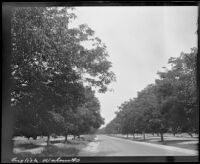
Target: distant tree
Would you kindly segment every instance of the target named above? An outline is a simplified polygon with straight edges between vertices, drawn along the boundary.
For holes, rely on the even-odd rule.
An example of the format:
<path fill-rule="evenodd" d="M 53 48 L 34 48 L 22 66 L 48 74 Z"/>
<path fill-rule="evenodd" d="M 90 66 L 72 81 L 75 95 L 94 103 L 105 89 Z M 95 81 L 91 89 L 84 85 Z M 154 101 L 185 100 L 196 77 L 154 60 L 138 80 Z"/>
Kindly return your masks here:
<path fill-rule="evenodd" d="M 94 131 L 94 129 L 98 129 L 103 123 L 104 125 L 104 121 L 100 114 L 100 104 L 98 100 L 95 96 L 95 92 L 93 91 L 89 88 L 85 88 L 85 102 L 82 106 L 78 107 L 77 112 L 75 115 L 74 124 L 76 126 L 76 130 L 74 130 L 74 135 L 80 136 L 82 134 L 88 133 L 92 131 Z"/>
<path fill-rule="evenodd" d="M 137 97 L 121 104 L 115 118 L 104 128 L 107 133 L 116 133 L 116 129 L 120 129 L 120 133 L 124 134 L 128 134 L 143 133 L 144 138 L 145 140 L 145 133 L 160 133 L 161 141 L 164 141 L 163 133 L 170 132 L 174 134 L 182 132 L 188 132 L 192 137 L 192 133 L 199 133 L 199 111 L 197 90 L 197 78 L 196 80 L 197 68 L 196 62 L 197 54 L 197 48 L 192 48 L 190 53 L 181 53 L 180 57 L 174 58 L 170 58 L 168 62 L 171 66 L 171 69 L 165 69 L 165 71 L 158 71 L 159 79 L 155 79 L 155 84 L 151 84 L 138 93 Z"/>

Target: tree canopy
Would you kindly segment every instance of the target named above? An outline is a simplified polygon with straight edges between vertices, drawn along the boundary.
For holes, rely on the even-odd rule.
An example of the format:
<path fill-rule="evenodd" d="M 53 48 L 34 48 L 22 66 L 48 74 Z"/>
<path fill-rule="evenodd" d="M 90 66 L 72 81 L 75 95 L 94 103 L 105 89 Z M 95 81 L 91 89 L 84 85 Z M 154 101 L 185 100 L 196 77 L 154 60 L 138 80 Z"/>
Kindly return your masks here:
<path fill-rule="evenodd" d="M 137 97 L 129 100 L 121 104 L 115 118 L 105 127 L 104 131 L 108 133 L 120 133 L 124 134 L 147 133 L 161 133 L 161 139 L 163 142 L 163 133 L 168 132 L 175 133 L 173 134 L 184 132 L 191 134 L 194 133 L 199 133 L 199 108 L 198 104 L 197 81 L 197 59 L 197 48 L 192 48 L 190 53 L 181 53 L 179 57 L 175 58 L 171 57 L 168 61 L 169 64 L 171 64 L 171 68 L 164 71 L 158 71 L 159 79 L 156 79 L 154 84 L 151 84 L 138 93 Z"/>
<path fill-rule="evenodd" d="M 112 65 L 107 59 L 108 55 L 106 47 L 99 38 L 95 36 L 95 32 L 85 24 L 80 25 L 76 27 L 69 28 L 69 24 L 77 17 L 73 12 L 74 8 L 62 7 L 15 7 L 12 13 L 11 25 L 12 51 L 11 65 L 12 75 L 11 77 L 13 84 L 11 96 L 11 103 L 15 116 L 16 120 L 15 134 L 31 136 L 44 135 L 48 136 L 53 133 L 60 134 L 64 132 L 67 134 L 72 132 L 73 127 L 77 127 L 79 132 L 83 133 L 92 127 L 97 128 L 104 122 L 100 114 L 100 105 L 92 89 L 97 88 L 99 92 L 105 92 L 108 90 L 107 85 L 115 80 L 115 74 L 110 69 Z M 91 41 L 93 45 L 93 49 L 88 49 L 81 44 L 87 41 Z M 82 120 L 86 125 L 81 129 L 82 124 L 78 125 L 76 120 Z"/>

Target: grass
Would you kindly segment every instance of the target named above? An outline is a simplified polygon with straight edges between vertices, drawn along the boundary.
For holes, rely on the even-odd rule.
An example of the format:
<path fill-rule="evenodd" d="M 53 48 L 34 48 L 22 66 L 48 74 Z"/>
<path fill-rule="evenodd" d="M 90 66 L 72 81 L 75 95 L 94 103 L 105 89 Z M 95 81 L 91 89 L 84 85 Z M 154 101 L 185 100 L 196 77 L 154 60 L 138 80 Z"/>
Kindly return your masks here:
<path fill-rule="evenodd" d="M 29 152 L 23 152 L 15 154 L 14 154 L 16 157 L 21 158 L 32 157 L 36 157 L 36 155 Z"/>
<path fill-rule="evenodd" d="M 189 141 L 187 140 L 169 140 L 171 141 L 166 141 L 160 142 L 162 141 L 154 142 L 156 143 L 164 145 L 173 146 L 177 147 L 182 148 L 193 150 L 197 150 L 198 148 L 198 144 L 193 144 L 195 143 L 189 144 L 178 144 L 186 141 Z"/>
<path fill-rule="evenodd" d="M 130 140 L 135 141 L 151 143 L 155 143 L 156 144 L 172 146 L 186 149 L 194 150 L 198 150 L 198 144 L 193 143 L 185 144 L 184 143 L 185 142 L 190 141 L 194 141 L 194 138 L 197 138 L 198 140 L 198 137 L 194 137 L 190 138 L 186 135 L 179 136 L 175 136 L 175 137 L 168 134 L 167 136 L 164 136 L 164 140 L 162 143 L 160 140 L 160 135 L 159 137 L 157 136 L 147 136 L 146 134 L 146 139 L 144 140 L 142 136 L 138 137 L 135 137 L 133 140 L 133 137 L 128 137 L 128 138 L 125 136 L 119 136 L 113 135 L 116 137 L 117 137 Z M 168 140 L 167 137 L 174 137 L 174 139 L 172 139 Z M 179 143 L 183 143 L 183 144 L 181 144 Z M 186 136 L 186 140 L 185 138 Z"/>
<path fill-rule="evenodd" d="M 65 157 L 73 156 L 77 156 L 79 152 L 82 148 L 86 147 L 88 143 L 93 141 L 95 137 L 95 135 L 85 135 L 79 139 L 74 140 L 70 139 L 66 142 L 63 141 L 65 140 L 60 140 L 50 141 L 50 145 L 48 146 L 44 146 L 43 145 L 44 149 L 42 152 L 35 154 L 30 153 L 32 152 L 27 152 L 31 149 L 32 149 L 40 147 L 42 146 L 37 144 L 43 142 L 43 143 L 47 142 L 43 140 L 38 140 L 38 142 L 30 142 L 25 140 L 25 142 L 20 141 L 20 142 L 21 143 L 17 142 L 19 144 L 14 144 L 16 148 L 21 148 L 26 149 L 26 150 L 16 154 L 15 155 L 19 157 L 56 157 L 60 156 Z"/>
<path fill-rule="evenodd" d="M 50 141 L 51 144 L 60 143 L 64 143 L 64 140 L 57 140 L 53 141 Z M 47 142 L 47 141 L 46 140 L 46 142 Z"/>
<path fill-rule="evenodd" d="M 25 143 L 27 144 L 20 144 L 16 147 L 20 148 L 29 149 L 40 147 L 39 145 L 36 145 L 32 143 L 28 144 L 30 143 Z"/>
<path fill-rule="evenodd" d="M 26 139 L 20 140 L 13 140 L 13 143 L 15 147 L 22 147 L 22 146 L 27 144 L 28 145 L 37 145 L 41 143 L 44 143 L 45 141 L 45 139 L 43 138 L 35 140 L 29 139 L 31 140 Z"/>
<path fill-rule="evenodd" d="M 96 135 L 85 135 L 84 138 L 84 140 L 90 142 L 94 141 L 94 137 L 95 139 Z"/>
<path fill-rule="evenodd" d="M 61 147 L 63 148 L 59 147 L 59 149 L 57 146 L 51 145 L 52 146 L 48 146 L 42 153 L 38 154 L 38 157 L 46 157 L 46 156 L 50 157 L 63 156 L 61 157 L 72 156 L 77 156 L 79 151 L 77 148 L 73 147 Z"/>
<path fill-rule="evenodd" d="M 79 151 L 79 150 L 73 147 L 68 147 L 70 148 L 64 147 L 61 148 L 53 145 L 49 145 L 51 146 L 46 147 L 44 151 L 43 151 L 39 154 L 33 154 L 29 152 L 23 152 L 16 154 L 18 158 L 19 157 L 23 158 L 26 157 L 54 157 L 63 156 L 61 157 L 77 156 Z"/>
<path fill-rule="evenodd" d="M 72 141 L 67 141 L 68 144 L 72 145 L 85 144 L 86 144 L 87 141 L 83 141 L 75 140 L 70 140 Z"/>
<path fill-rule="evenodd" d="M 194 150 L 198 150 L 198 144 L 189 144 L 185 145 L 187 144 L 184 144 L 180 145 L 176 146 L 178 145 L 172 145 L 170 146 L 175 146 L 186 149 Z"/>

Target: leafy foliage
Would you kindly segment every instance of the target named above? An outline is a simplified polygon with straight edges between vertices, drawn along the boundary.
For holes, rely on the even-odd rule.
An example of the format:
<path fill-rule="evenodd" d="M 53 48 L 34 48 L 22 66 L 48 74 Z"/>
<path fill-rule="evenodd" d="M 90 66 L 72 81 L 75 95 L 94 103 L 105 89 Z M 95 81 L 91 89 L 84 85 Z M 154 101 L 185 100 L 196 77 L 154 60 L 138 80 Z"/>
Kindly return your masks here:
<path fill-rule="evenodd" d="M 126 134 L 145 133 L 143 132 L 152 133 L 161 133 L 161 140 L 163 140 L 163 133 L 167 132 L 171 132 L 175 134 L 180 132 L 195 133 L 199 133 L 199 111 L 197 89 L 196 79 L 197 71 L 196 61 L 197 53 L 197 48 L 192 48 L 189 54 L 185 53 L 181 53 L 180 57 L 174 58 L 170 58 L 168 62 L 171 66 L 171 70 L 166 70 L 162 72 L 157 72 L 160 78 L 155 80 L 155 84 L 148 85 L 148 86 L 138 93 L 137 97 L 121 104 L 117 113 L 116 117 L 105 127 L 104 131 L 108 133 L 121 133 Z"/>
<path fill-rule="evenodd" d="M 53 133 L 60 134 L 83 133 L 87 131 L 91 128 L 98 128 L 104 122 L 100 114 L 100 104 L 91 89 L 96 86 L 100 92 L 106 92 L 108 84 L 115 80 L 115 74 L 110 70 L 111 64 L 107 59 L 108 55 L 106 51 L 106 47 L 99 38 L 95 37 L 94 31 L 85 24 L 81 25 L 76 28 L 69 28 L 70 22 L 76 18 L 72 8 L 62 7 L 22 7 L 13 9 L 12 16 L 12 26 L 11 30 L 12 40 L 12 55 L 11 64 L 13 87 L 11 95 L 11 101 L 16 120 L 15 135 L 23 135 L 28 132 L 28 135 L 49 135 Z M 82 43 L 90 40 L 94 44 L 92 49 L 85 48 Z"/>

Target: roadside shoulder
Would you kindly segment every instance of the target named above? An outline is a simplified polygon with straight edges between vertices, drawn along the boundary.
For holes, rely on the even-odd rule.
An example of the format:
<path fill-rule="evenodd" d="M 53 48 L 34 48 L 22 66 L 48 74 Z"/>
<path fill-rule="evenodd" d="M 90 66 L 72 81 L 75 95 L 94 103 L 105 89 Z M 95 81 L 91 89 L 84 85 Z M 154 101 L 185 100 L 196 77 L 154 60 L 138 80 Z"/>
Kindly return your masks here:
<path fill-rule="evenodd" d="M 164 145 L 152 143 L 147 142 L 143 141 L 144 142 L 138 141 L 136 141 L 128 139 L 122 138 L 118 136 L 114 136 L 108 135 L 106 136 L 112 137 L 119 140 L 124 140 L 129 142 L 133 142 L 139 144 L 149 146 L 160 148 L 172 151 L 176 151 L 185 153 L 186 152 L 189 154 L 194 155 L 198 155 L 198 151 L 196 150 L 191 150 L 177 147 L 173 146 Z"/>

